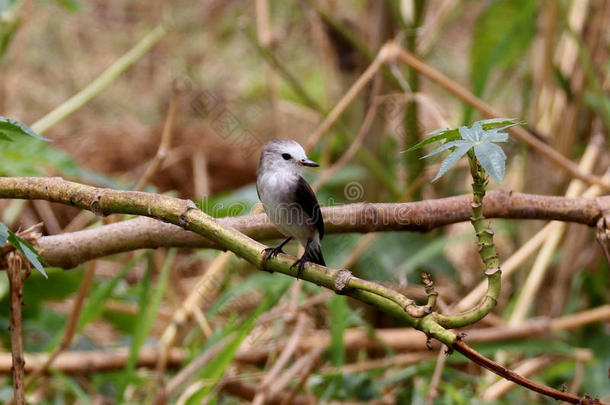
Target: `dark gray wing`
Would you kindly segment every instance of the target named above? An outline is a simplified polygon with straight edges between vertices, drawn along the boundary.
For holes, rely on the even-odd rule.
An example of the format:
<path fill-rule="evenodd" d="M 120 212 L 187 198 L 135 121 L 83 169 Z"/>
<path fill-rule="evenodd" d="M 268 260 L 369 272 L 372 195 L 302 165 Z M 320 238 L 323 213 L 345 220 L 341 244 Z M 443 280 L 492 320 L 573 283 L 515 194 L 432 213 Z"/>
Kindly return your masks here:
<path fill-rule="evenodd" d="M 324 234 L 324 223 L 318 202 L 314 193 L 310 186 L 303 177 L 300 176 L 295 190 L 295 200 L 310 217 L 309 221 L 315 225 L 318 230 L 320 239 L 321 240 Z"/>

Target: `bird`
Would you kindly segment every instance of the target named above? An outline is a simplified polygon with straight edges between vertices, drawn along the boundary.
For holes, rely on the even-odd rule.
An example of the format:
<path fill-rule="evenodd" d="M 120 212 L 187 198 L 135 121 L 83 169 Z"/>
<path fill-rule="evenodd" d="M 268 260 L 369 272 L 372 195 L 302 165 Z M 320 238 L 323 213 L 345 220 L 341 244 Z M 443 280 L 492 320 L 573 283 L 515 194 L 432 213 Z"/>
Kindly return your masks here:
<path fill-rule="evenodd" d="M 264 250 L 263 267 L 266 261 L 280 253 L 284 253 L 282 249 L 290 240 L 295 239 L 306 249 L 304 253 L 290 268 L 297 266 L 297 279 L 301 276 L 306 262 L 311 262 L 325 266 L 320 244 L 324 234 L 324 223 L 318 201 L 312 188 L 302 176 L 303 167 L 319 167 L 318 163 L 308 158 L 302 146 L 296 141 L 285 138 L 276 138 L 262 147 L 257 173 L 256 189 L 265 212 L 275 227 L 287 238 L 278 247 L 269 247 Z"/>

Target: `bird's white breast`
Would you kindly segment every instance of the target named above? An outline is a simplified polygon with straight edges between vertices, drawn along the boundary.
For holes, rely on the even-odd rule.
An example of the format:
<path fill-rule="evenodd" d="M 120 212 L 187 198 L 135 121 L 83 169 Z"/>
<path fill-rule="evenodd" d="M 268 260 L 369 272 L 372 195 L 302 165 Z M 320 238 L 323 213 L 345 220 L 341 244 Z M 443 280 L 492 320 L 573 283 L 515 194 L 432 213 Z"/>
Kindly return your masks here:
<path fill-rule="evenodd" d="M 298 204 L 294 201 L 295 191 L 299 176 L 291 173 L 270 172 L 262 174 L 257 180 L 257 186 L 260 198 L 266 212 L 271 221 L 280 232 L 286 236 L 290 236 L 298 240 L 304 244 L 308 238 L 312 237 L 314 230 L 309 226 L 303 226 L 304 222 L 307 218 Z"/>

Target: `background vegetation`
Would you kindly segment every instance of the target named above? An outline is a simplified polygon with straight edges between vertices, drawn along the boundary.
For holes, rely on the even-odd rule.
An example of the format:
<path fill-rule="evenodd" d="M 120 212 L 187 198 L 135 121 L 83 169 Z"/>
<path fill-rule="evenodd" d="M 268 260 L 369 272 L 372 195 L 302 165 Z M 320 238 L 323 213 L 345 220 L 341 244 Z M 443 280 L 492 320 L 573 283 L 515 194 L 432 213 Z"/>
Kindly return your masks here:
<path fill-rule="evenodd" d="M 0 144 L 0 174 L 4 176 L 61 176 L 78 182 L 119 189 L 143 189 L 191 199 L 212 216 L 235 216 L 259 211 L 254 183 L 259 149 L 270 138 L 286 136 L 308 145 L 319 124 L 365 70 L 385 42 L 393 40 L 474 93 L 505 116 L 519 118 L 541 140 L 588 171 L 603 176 L 608 166 L 607 136 L 610 125 L 609 2 L 603 0 L 543 1 L 524 0 L 470 1 L 221 1 L 129 2 L 24 1 L 0 0 L 0 114 L 29 124 L 53 142 L 23 137 Z M 425 348 L 425 336 L 367 305 L 279 274 L 262 273 L 230 253 L 206 249 L 160 249 L 117 254 L 69 269 L 46 268 L 49 279 L 34 271 L 24 285 L 23 332 L 27 365 L 43 361 L 41 354 L 62 351 L 44 376 L 31 380 L 27 393 L 30 403 L 238 403 L 242 402 L 307 403 L 552 403 L 522 387 L 511 387 L 457 355 L 446 357 L 442 347 Z M 473 346 L 488 357 L 550 386 L 608 398 L 610 269 L 593 231 L 585 226 L 556 224 L 540 237 L 541 221 L 492 220 L 502 266 L 510 262 L 516 271 L 503 286 L 498 307 L 467 334 L 486 336 Z M 436 198 L 472 192 L 466 161 L 432 184 L 441 159 L 420 160 L 426 151 L 402 153 L 431 131 L 480 120 L 478 111 L 398 61 L 384 67 L 314 147 L 310 156 L 321 163 L 321 170 L 306 172 L 323 206 L 360 202 L 393 202 Z M 326 236 L 322 246 L 327 263 L 425 300 L 420 274 L 429 272 L 447 309 L 456 304 L 482 281 L 480 262 L 470 223 L 448 226 L 428 233 L 394 232 Z M 503 185 L 490 180 L 490 187 L 552 195 L 581 195 L 588 188 L 544 157 L 513 137 L 503 146 L 508 158 Z M 38 201 L 0 200 L 0 220 L 17 232 L 41 222 L 44 235 L 72 232 L 124 219 L 118 216 L 99 218 L 71 207 Z M 63 120 L 39 120 L 88 85 L 144 37 L 153 46 L 131 55 L 134 65 L 107 81 L 105 90 Z M 0 273 L 1 401 L 12 399 L 8 278 Z M 520 337 L 508 340 L 484 331 L 508 325 L 524 330 Z M 556 325 L 540 335 L 535 327 L 537 316 Z M 593 319 L 580 316 L 595 308 Z"/>

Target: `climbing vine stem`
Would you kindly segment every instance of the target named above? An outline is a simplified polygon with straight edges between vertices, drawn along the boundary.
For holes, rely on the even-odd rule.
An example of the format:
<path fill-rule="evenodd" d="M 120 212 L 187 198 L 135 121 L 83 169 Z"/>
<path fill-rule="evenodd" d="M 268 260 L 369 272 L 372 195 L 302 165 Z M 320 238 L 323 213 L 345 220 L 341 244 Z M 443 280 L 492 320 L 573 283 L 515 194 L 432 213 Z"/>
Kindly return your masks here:
<path fill-rule="evenodd" d="M 501 283 L 501 272 L 499 260 L 493 241 L 493 232 L 483 215 L 483 202 L 488 182 L 488 178 L 486 173 L 471 150 L 468 155 L 471 173 L 473 180 L 472 187 L 473 191 L 472 212 L 471 222 L 475 231 L 479 254 L 485 266 L 485 272 L 488 282 L 488 287 L 486 295 L 478 305 L 472 309 L 461 314 L 453 315 L 448 315 L 436 314 L 436 320 L 442 326 L 448 328 L 453 328 L 462 327 L 476 322 L 486 316 L 495 306 L 500 293 Z"/>

